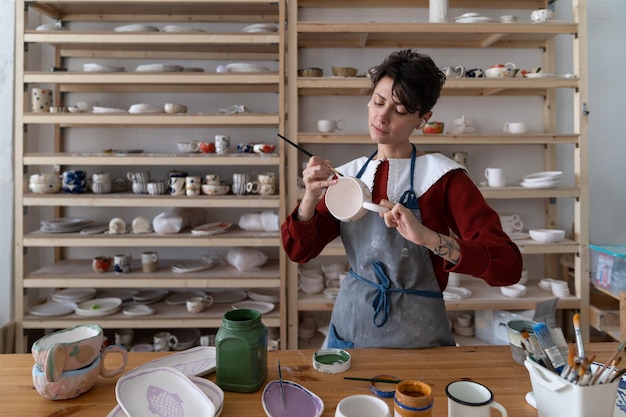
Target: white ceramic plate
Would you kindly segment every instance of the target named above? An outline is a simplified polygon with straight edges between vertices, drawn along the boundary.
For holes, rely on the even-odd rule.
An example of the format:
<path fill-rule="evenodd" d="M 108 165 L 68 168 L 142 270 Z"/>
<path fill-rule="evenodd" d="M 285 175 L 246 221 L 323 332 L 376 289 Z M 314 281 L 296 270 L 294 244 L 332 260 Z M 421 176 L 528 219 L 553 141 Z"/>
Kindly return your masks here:
<path fill-rule="evenodd" d="M 135 302 L 154 302 L 155 300 L 159 300 L 165 298 L 169 294 L 169 290 L 159 289 L 150 289 L 146 290 L 142 290 L 138 292 L 132 297 Z"/>
<path fill-rule="evenodd" d="M 254 24 L 247 26 L 242 29 L 242 32 L 278 32 L 278 27 L 274 24 L 270 24 L 262 23 L 260 24 Z"/>
<path fill-rule="evenodd" d="M 126 414 L 130 416 L 149 416 L 153 415 L 168 416 L 198 416 L 215 414 L 215 404 L 205 395 L 203 391 L 178 370 L 168 367 L 145 369 L 138 372 L 127 373 L 118 380 L 115 390 L 117 400 Z"/>
<path fill-rule="evenodd" d="M 211 295 L 214 299 L 214 303 L 221 304 L 235 303 L 247 299 L 247 292 L 240 290 L 224 290 L 222 291 L 207 291 L 207 293 Z"/>
<path fill-rule="evenodd" d="M 88 300 L 77 305 L 75 312 L 77 315 L 94 317 L 104 316 L 113 314 L 121 309 L 122 299 L 115 297 L 108 297 L 104 298 L 99 298 Z"/>
<path fill-rule="evenodd" d="M 137 72 L 182 72 L 185 67 L 177 65 L 159 64 L 143 64 L 136 67 L 135 70 Z"/>
<path fill-rule="evenodd" d="M 264 389 L 262 395 L 262 403 L 264 411 L 268 417 L 290 416 L 307 417 L 320 417 L 324 411 L 324 404 L 321 398 L 301 385 L 288 380 L 283 380 L 283 386 L 285 402 L 284 407 L 281 399 L 280 384 L 279 380 L 273 380 L 268 383 Z"/>
<path fill-rule="evenodd" d="M 470 17 L 458 18 L 453 21 L 456 23 L 488 23 L 493 22 L 496 20 L 494 18 L 483 16 L 479 16 L 475 17 Z"/>
<path fill-rule="evenodd" d="M 167 25 L 162 28 L 162 32 L 203 32 L 203 30 L 196 28 L 183 26 L 173 25 Z"/>
<path fill-rule="evenodd" d="M 215 406 L 216 410 L 214 416 L 219 417 L 223 409 L 224 401 L 224 392 L 216 384 L 209 380 L 199 377 L 189 376 L 188 378 L 202 390 L 203 392 Z M 128 417 L 120 405 L 118 404 L 106 417 Z"/>
<path fill-rule="evenodd" d="M 171 268 L 173 272 L 183 273 L 190 272 L 195 272 L 205 270 L 210 268 L 214 266 L 214 262 L 210 260 L 198 260 L 194 261 L 189 261 L 181 262 L 174 264 Z"/>
<path fill-rule="evenodd" d="M 443 294 L 444 300 L 454 300 L 467 298 L 471 296 L 472 294 L 470 290 L 466 288 L 462 287 L 449 287 L 444 290 Z"/>
<path fill-rule="evenodd" d="M 127 113 L 126 109 L 114 108 L 106 107 L 94 106 L 92 110 L 92 113 L 99 114 L 116 114 Z"/>
<path fill-rule="evenodd" d="M 96 288 L 68 288 L 58 291 L 51 295 L 51 299 L 54 301 L 61 302 L 67 301 L 75 303 L 80 303 L 94 298 L 96 294 Z"/>
<path fill-rule="evenodd" d="M 522 177 L 522 179 L 526 181 L 549 180 L 554 180 L 562 178 L 564 172 L 560 171 L 544 171 L 540 172 L 529 174 Z"/>
<path fill-rule="evenodd" d="M 266 72 L 270 70 L 266 67 L 258 64 L 242 63 L 233 63 L 226 65 L 227 72 Z"/>
<path fill-rule="evenodd" d="M 207 294 L 203 291 L 188 291 L 182 292 L 174 293 L 168 296 L 165 300 L 166 303 L 170 305 L 181 305 L 185 304 L 188 299 L 192 297 L 203 297 Z"/>
<path fill-rule="evenodd" d="M 61 27 L 54 25 L 56 24 L 44 24 L 36 27 L 35 31 L 63 31 L 68 30 L 67 28 L 60 26 Z"/>
<path fill-rule="evenodd" d="M 127 316 L 147 316 L 156 313 L 155 309 L 147 305 L 143 304 L 134 304 L 126 306 L 123 310 L 123 314 Z"/>
<path fill-rule="evenodd" d="M 561 181 L 548 181 L 540 182 L 534 181 L 536 182 L 529 182 L 523 181 L 519 183 L 519 185 L 526 188 L 552 188 L 556 187 L 559 183 Z"/>
<path fill-rule="evenodd" d="M 157 27 L 144 24 L 130 24 L 128 25 L 124 25 L 113 28 L 115 32 L 159 32 L 159 28 Z"/>
<path fill-rule="evenodd" d="M 272 303 L 259 301 L 248 300 L 244 300 L 246 301 L 241 301 L 236 303 L 232 305 L 233 309 L 250 309 L 258 311 L 262 314 L 270 313 L 274 308 L 276 306 Z"/>
<path fill-rule="evenodd" d="M 224 392 L 218 385 L 211 381 L 206 379 L 192 376 L 188 378 L 201 389 L 213 403 L 216 409 L 215 417 L 218 417 L 221 413 L 223 409 L 224 401 Z"/>
<path fill-rule="evenodd" d="M 216 348 L 212 346 L 198 346 L 189 349 L 152 360 L 141 365 L 128 372 L 132 373 L 152 368 L 165 367 L 170 367 L 175 369 L 187 376 L 204 376 L 216 370 Z"/>
<path fill-rule="evenodd" d="M 93 235 L 103 233 L 108 230 L 108 225 L 93 225 L 95 226 L 91 226 L 84 228 L 80 229 L 80 234 L 85 235 Z"/>
<path fill-rule="evenodd" d="M 280 301 L 280 290 L 277 288 L 261 288 L 257 289 L 252 289 L 248 291 L 248 297 L 252 300 L 265 302 L 276 303 Z"/>
<path fill-rule="evenodd" d="M 91 223 L 91 220 L 86 218 L 57 218 L 55 219 L 41 220 L 41 225 L 47 227 L 51 229 L 60 229 L 73 228 L 79 226 L 83 226 Z"/>
<path fill-rule="evenodd" d="M 232 225 L 231 223 L 223 222 L 217 222 L 215 223 L 211 223 L 205 224 L 198 226 L 191 230 L 192 235 L 211 235 L 220 234 L 226 232 Z"/>
<path fill-rule="evenodd" d="M 164 109 L 162 107 L 148 104 L 146 103 L 138 103 L 140 104 L 135 104 L 131 105 L 128 111 L 128 112 L 132 114 L 153 113 L 164 113 Z"/>
<path fill-rule="evenodd" d="M 95 63 L 86 63 L 84 64 L 83 65 L 83 71 L 86 72 L 124 72 L 125 68 L 124 67 L 104 65 Z"/>
<path fill-rule="evenodd" d="M 76 308 L 76 304 L 72 302 L 58 302 L 50 301 L 45 303 L 33 306 L 29 309 L 29 313 L 35 316 L 46 317 L 50 317 L 61 316 L 69 314 L 73 312 Z"/>
<path fill-rule="evenodd" d="M 132 289 L 118 288 L 120 289 L 105 289 L 98 293 L 98 298 L 115 297 L 120 298 L 124 302 L 133 301 L 133 297 L 138 293 L 138 290 Z"/>

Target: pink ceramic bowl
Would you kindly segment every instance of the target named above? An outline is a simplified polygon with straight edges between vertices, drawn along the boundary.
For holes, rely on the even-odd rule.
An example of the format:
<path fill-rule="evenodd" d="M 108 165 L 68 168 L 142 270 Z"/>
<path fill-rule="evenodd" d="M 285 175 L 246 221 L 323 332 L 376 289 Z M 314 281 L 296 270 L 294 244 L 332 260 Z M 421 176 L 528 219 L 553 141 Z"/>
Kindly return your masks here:
<path fill-rule="evenodd" d="M 103 340 L 103 329 L 97 324 L 86 324 L 72 327 L 49 334 L 34 342 L 31 349 L 35 363 L 46 376 L 48 381 L 52 382 L 57 380 L 63 372 L 80 369 L 92 364 L 101 351 Z"/>

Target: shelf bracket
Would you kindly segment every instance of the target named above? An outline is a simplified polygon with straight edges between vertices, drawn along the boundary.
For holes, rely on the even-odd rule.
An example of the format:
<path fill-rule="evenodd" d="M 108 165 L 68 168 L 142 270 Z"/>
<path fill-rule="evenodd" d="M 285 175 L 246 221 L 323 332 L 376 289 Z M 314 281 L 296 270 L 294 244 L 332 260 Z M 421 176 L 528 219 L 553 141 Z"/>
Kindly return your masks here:
<path fill-rule="evenodd" d="M 590 110 L 588 109 L 587 104 L 588 103 L 584 102 L 582 104 L 582 113 L 584 116 L 588 116 L 590 114 Z"/>

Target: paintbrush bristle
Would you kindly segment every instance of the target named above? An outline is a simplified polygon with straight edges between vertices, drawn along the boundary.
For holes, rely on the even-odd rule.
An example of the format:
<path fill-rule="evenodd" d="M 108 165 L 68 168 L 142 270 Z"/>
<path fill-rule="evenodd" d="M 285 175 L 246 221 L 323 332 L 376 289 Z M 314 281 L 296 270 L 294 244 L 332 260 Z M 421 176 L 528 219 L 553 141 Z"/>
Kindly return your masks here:
<path fill-rule="evenodd" d="M 536 323 L 533 327 L 533 331 L 538 341 L 540 346 L 546 354 L 556 372 L 560 374 L 565 364 L 563 357 L 553 339 L 550 331 L 545 323 Z"/>
<path fill-rule="evenodd" d="M 575 313 L 573 317 L 573 324 L 574 328 L 580 330 L 580 317 L 579 313 Z"/>

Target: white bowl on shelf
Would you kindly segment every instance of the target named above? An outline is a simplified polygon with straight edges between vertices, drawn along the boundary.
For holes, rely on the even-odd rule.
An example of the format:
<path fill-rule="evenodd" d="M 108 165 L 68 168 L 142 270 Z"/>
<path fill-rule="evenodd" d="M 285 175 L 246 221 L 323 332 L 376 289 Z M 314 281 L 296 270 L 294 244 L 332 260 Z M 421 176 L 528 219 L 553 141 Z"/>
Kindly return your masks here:
<path fill-rule="evenodd" d="M 534 240 L 543 243 L 553 243 L 558 242 L 564 239 L 565 235 L 565 231 L 557 229 L 533 229 L 529 230 L 530 237 Z"/>
<path fill-rule="evenodd" d="M 508 297 L 514 298 L 518 298 L 524 296 L 526 293 L 526 286 L 521 284 L 513 284 L 513 285 L 501 287 L 500 289 L 502 294 Z"/>

